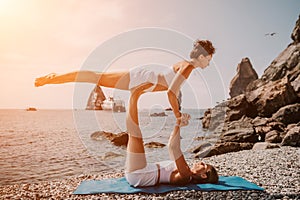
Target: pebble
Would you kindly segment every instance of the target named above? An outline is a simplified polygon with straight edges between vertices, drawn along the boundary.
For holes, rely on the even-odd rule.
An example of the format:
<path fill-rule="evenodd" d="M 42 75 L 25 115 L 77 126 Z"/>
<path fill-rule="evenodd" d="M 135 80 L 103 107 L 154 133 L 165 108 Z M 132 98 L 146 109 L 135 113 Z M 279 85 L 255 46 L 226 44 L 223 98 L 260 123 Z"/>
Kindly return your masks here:
<path fill-rule="evenodd" d="M 282 199 L 286 200 L 293 199 L 300 199 L 300 161 L 299 148 L 289 147 L 282 147 L 278 149 L 269 149 L 261 151 L 250 150 L 225 154 L 204 159 L 204 161 L 213 165 L 216 167 L 220 175 L 227 175 L 240 176 L 264 188 L 266 191 L 215 191 L 211 192 L 201 191 L 176 191 L 163 194 L 108 194 L 86 195 L 72 195 L 72 193 L 83 180 L 97 180 L 110 178 L 114 177 L 118 178 L 123 176 L 123 173 L 115 172 L 96 174 L 80 174 L 76 176 L 61 180 L 55 180 L 26 184 L 4 185 L 0 186 L 0 199 L 90 199 L 122 199 L 127 200 L 131 199 L 138 200 L 142 199 L 146 200 L 183 199 L 217 200 L 232 199 L 267 199 L 271 200 Z"/>

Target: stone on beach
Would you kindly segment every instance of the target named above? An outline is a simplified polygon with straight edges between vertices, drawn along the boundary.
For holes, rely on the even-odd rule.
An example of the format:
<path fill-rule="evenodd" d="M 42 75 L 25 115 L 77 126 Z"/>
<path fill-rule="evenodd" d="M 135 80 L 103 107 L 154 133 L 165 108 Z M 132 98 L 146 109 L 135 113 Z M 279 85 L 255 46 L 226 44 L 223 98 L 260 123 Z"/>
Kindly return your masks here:
<path fill-rule="evenodd" d="M 282 143 L 280 143 L 284 146 L 289 146 L 300 147 L 300 126 L 296 126 L 292 128 L 287 132 L 287 133 L 283 139 Z"/>
<path fill-rule="evenodd" d="M 255 143 L 252 149 L 255 150 L 262 150 L 275 148 L 279 148 L 281 147 L 277 144 L 275 144 L 267 142 L 257 142 L 259 143 Z"/>
<path fill-rule="evenodd" d="M 265 142 L 274 143 L 281 143 L 282 139 L 280 136 L 280 132 L 277 131 L 277 130 L 273 130 L 269 132 L 265 135 Z"/>
<path fill-rule="evenodd" d="M 128 143 L 128 133 L 124 132 L 118 133 L 114 133 L 102 131 L 97 131 L 91 134 L 91 138 L 94 140 L 101 140 L 105 139 L 111 142 L 113 145 L 118 146 L 124 146 L 126 147 Z M 167 146 L 166 145 L 159 142 L 149 142 L 144 145 L 144 146 L 148 148 L 161 148 L 165 146 Z M 111 155 L 108 156 L 111 157 Z M 117 155 L 112 155 L 115 156 Z M 105 158 L 107 157 L 106 155 Z"/>
<path fill-rule="evenodd" d="M 91 134 L 91 138 L 94 140 L 102 140 L 104 138 L 108 140 L 114 144 L 114 145 L 119 146 L 127 146 L 128 142 L 128 134 L 126 132 L 122 132 L 117 134 L 112 133 L 103 131 L 98 131 Z"/>
<path fill-rule="evenodd" d="M 164 117 L 168 115 L 164 112 L 160 112 L 158 113 L 151 113 L 150 116 L 153 117 Z"/>
<path fill-rule="evenodd" d="M 159 142 L 148 142 L 150 143 L 145 143 L 144 146 L 148 148 L 162 148 L 166 146 L 166 145 Z"/>

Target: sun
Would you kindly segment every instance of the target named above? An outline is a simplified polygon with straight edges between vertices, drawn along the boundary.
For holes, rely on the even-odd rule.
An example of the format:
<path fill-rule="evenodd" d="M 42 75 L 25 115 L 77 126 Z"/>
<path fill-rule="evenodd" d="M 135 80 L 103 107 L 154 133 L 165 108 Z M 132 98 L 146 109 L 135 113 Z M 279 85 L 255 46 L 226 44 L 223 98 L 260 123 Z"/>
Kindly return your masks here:
<path fill-rule="evenodd" d="M 11 1 L 7 0 L 0 0 L 0 6 L 2 7 L 4 5 L 9 3 Z"/>
<path fill-rule="evenodd" d="M 10 9 L 11 5 L 12 4 L 10 0 L 0 0 L 0 12 L 2 12 L 8 9 Z"/>
<path fill-rule="evenodd" d="M 26 2 L 27 1 L 19 0 L 0 0 L 0 15 L 8 16 L 15 15 L 19 13 Z"/>

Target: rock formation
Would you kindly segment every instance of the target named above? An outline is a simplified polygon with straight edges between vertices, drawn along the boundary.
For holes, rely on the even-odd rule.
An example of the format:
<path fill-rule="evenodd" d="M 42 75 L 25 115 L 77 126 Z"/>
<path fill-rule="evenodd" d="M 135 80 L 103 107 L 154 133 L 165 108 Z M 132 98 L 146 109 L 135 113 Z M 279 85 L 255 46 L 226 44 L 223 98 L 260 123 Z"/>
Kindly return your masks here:
<path fill-rule="evenodd" d="M 104 138 L 108 140 L 112 143 L 117 146 L 127 146 L 128 140 L 128 134 L 126 132 L 122 132 L 117 134 L 112 133 L 103 131 L 98 131 L 91 134 L 91 138 L 94 140 L 102 140 Z"/>
<path fill-rule="evenodd" d="M 106 98 L 101 88 L 99 88 L 101 87 L 96 85 L 94 89 L 92 91 L 89 97 L 86 108 L 88 110 L 102 110 L 101 104 Z"/>
<path fill-rule="evenodd" d="M 153 117 L 163 117 L 167 116 L 165 112 L 160 112 L 158 113 L 151 113 L 150 116 Z"/>
<path fill-rule="evenodd" d="M 230 85 L 230 91 L 229 93 L 231 98 L 232 98 L 244 93 L 249 83 L 259 78 L 258 77 L 258 76 L 255 70 L 254 70 L 250 61 L 249 58 L 243 58 L 241 62 L 241 63 L 238 64 L 237 69 L 237 73 L 235 77 L 231 80 Z"/>
<path fill-rule="evenodd" d="M 109 141 L 116 146 L 127 146 L 129 137 L 128 138 L 128 133 L 124 132 L 118 133 L 117 134 L 109 132 L 101 131 L 97 131 L 93 133 L 92 133 L 90 137 L 94 140 L 101 140 L 105 139 Z M 159 142 L 148 142 L 150 143 L 145 143 L 144 146 L 148 148 L 162 148 L 166 146 L 166 145 Z"/>
<path fill-rule="evenodd" d="M 249 59 L 244 58 L 238 66 L 237 74 L 231 82 L 230 91 L 230 95 L 232 98 L 206 111 L 202 120 L 203 128 L 215 133 L 219 140 L 214 144 L 197 153 L 198 156 L 210 156 L 235 151 L 250 149 L 254 146 L 255 149 L 268 148 L 273 148 L 281 145 L 300 146 L 300 61 L 300 15 L 291 37 L 293 41 L 265 70 L 261 78 L 256 78 L 252 67 L 246 67 L 252 78 L 244 82 L 241 80 L 243 76 L 242 68 L 247 65 L 251 65 Z M 271 143 L 276 145 L 267 145 Z"/>
<path fill-rule="evenodd" d="M 166 145 L 159 142 L 148 142 L 150 143 L 145 143 L 144 146 L 148 148 L 162 148 L 166 146 Z"/>

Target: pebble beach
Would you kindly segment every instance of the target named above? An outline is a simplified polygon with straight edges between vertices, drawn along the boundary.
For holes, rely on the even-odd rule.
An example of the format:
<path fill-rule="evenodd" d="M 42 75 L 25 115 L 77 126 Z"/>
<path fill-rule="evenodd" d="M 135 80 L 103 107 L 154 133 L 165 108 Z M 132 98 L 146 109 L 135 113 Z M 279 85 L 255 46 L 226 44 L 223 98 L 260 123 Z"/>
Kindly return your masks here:
<path fill-rule="evenodd" d="M 118 194 L 77 195 L 72 194 L 82 180 L 98 180 L 110 178 L 118 178 L 124 176 L 123 172 L 106 172 L 95 174 L 83 174 L 62 179 L 22 184 L 16 184 L 0 186 L 0 195 L 1 199 L 184 199 L 273 199 L 300 199 L 300 149 L 292 147 L 282 147 L 280 148 L 261 150 L 249 150 L 225 154 L 203 159 L 208 163 L 215 165 L 220 175 L 227 176 L 240 176 L 264 188 L 266 191 L 232 191 L 220 192 L 184 191 L 178 191 L 162 194 L 136 194 L 132 195 Z"/>

